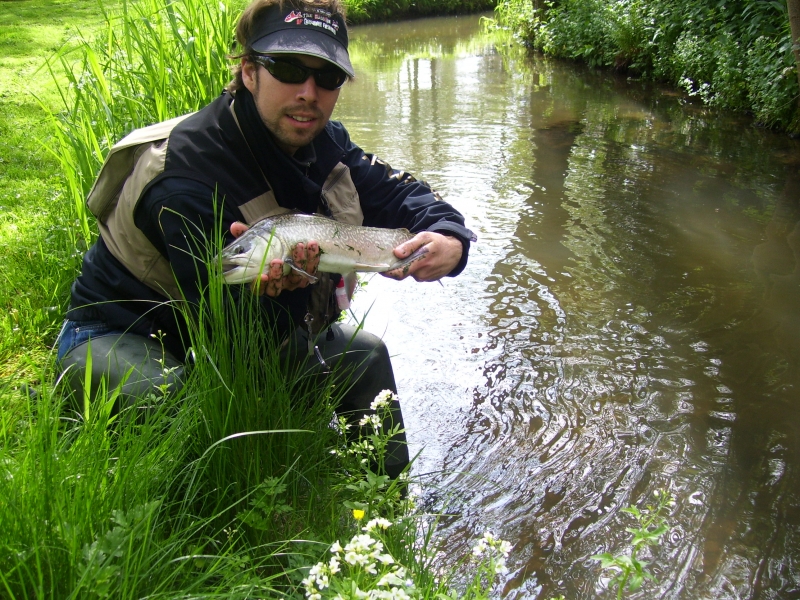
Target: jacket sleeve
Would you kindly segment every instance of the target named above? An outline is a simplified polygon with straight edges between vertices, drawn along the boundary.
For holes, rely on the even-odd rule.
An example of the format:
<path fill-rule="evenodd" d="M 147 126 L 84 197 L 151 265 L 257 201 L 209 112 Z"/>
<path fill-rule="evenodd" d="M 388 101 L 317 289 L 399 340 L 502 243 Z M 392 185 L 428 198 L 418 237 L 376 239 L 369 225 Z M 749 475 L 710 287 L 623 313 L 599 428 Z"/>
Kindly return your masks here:
<path fill-rule="evenodd" d="M 477 240 L 475 234 L 466 227 L 463 215 L 445 201 L 427 184 L 414 178 L 411 174 L 395 169 L 376 156 L 365 152 L 351 141 L 347 132 L 341 124 L 332 121 L 332 130 L 335 140 L 344 150 L 343 161 L 350 170 L 350 174 L 358 194 L 364 217 L 364 224 L 368 226 L 396 228 L 404 227 L 415 233 L 429 231 L 455 237 L 461 241 L 463 248 L 461 260 L 449 276 L 455 276 L 465 269 L 471 242 Z"/>

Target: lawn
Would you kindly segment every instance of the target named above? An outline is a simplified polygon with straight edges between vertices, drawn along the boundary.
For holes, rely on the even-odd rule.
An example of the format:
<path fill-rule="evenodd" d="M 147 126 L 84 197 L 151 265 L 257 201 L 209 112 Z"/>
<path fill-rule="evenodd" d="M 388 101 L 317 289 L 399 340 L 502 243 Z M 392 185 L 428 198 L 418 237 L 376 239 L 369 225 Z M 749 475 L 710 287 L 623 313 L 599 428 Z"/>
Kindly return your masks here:
<path fill-rule="evenodd" d="M 46 149 L 53 146 L 52 132 L 43 104 L 51 108 L 58 107 L 58 92 L 46 61 L 60 51 L 75 45 L 79 29 L 88 35 L 104 21 L 99 4 L 91 0 L 12 0 L 0 2 L 0 209 L 0 279 L 4 283 L 0 296 L 3 316 L 0 325 L 0 384 L 17 386 L 25 382 L 36 383 L 58 329 L 68 296 L 68 289 L 78 266 L 78 256 L 65 245 L 71 214 L 63 193 L 63 178 L 59 163 Z"/>

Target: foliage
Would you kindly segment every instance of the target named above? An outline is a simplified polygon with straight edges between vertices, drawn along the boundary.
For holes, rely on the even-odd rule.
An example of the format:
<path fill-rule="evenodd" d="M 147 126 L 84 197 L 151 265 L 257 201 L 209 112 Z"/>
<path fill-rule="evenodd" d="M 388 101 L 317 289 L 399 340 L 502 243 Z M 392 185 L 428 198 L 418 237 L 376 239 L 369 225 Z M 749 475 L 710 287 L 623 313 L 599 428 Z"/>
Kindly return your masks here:
<path fill-rule="evenodd" d="M 541 26 L 541 11 L 534 8 L 534 4 L 529 0 L 506 0 L 498 3 L 495 9 L 495 19 L 487 18 L 483 19 L 484 26 L 489 30 L 498 29 L 506 29 L 515 32 L 518 37 L 524 40 L 534 40 Z"/>
<path fill-rule="evenodd" d="M 454 590 L 451 576 L 434 570 L 433 558 L 437 553 L 428 517 L 415 511 L 413 494 L 406 493 L 408 480 L 390 481 L 372 468 L 392 433 L 367 425 L 356 438 L 330 426 L 332 411 L 328 390 L 306 385 L 298 372 L 282 378 L 257 355 L 238 357 L 228 365 L 228 351 L 209 338 L 203 354 L 181 392 L 166 387 L 117 414 L 113 410 L 119 389 L 102 389 L 90 403 L 72 402 L 59 390 L 45 387 L 39 400 L 13 416 L 5 412 L 0 423 L 0 492 L 5 500 L 0 505 L 0 586 L 6 598 L 255 597 L 323 597 L 424 598 L 488 598 L 511 550 L 509 544 L 486 533 L 463 564 L 475 575 L 463 589 Z M 230 396 L 228 368 L 244 379 L 261 378 L 261 387 Z M 251 419 L 252 428 L 242 430 L 231 413 L 241 411 Z M 376 397 L 377 417 L 385 420 L 389 406 Z M 335 539 L 351 539 L 343 547 Z M 353 502 L 365 507 L 351 511 Z"/>
<path fill-rule="evenodd" d="M 609 582 L 609 588 L 617 587 L 617 599 L 621 599 L 626 587 L 630 591 L 635 592 L 641 587 L 646 579 L 655 581 L 654 577 L 647 569 L 648 563 L 639 558 L 639 552 L 649 546 L 657 546 L 660 539 L 669 530 L 664 513 L 675 504 L 674 498 L 669 494 L 658 490 L 654 493 L 657 501 L 656 506 L 648 505 L 641 510 L 634 506 L 630 506 L 621 510 L 636 519 L 638 526 L 634 528 L 627 528 L 627 532 L 633 534 L 630 553 L 626 554 L 613 555 L 607 552 L 591 557 L 600 561 L 603 569 L 610 569 L 615 573 Z"/>
<path fill-rule="evenodd" d="M 348 22 L 353 24 L 428 16 L 456 14 L 464 14 L 486 10 L 491 10 L 496 4 L 498 0 L 346 0 Z"/>
<path fill-rule="evenodd" d="M 234 598 L 269 592 L 282 568 L 279 534 L 308 515 L 329 516 L 333 496 L 315 493 L 309 500 L 307 486 L 291 486 L 303 467 L 302 481 L 323 481 L 330 470 L 327 429 L 330 415 L 325 392 L 273 377 L 258 354 L 239 360 L 235 374 L 226 365 L 227 349 L 200 338 L 205 352 L 180 395 L 161 385 L 156 396 L 143 398 L 117 415 L 112 411 L 120 389 L 101 390 L 97 398 L 64 399 L 63 391 L 44 384 L 38 398 L 13 415 L 5 410 L 0 437 L 0 491 L 4 500 L 0 507 L 0 574 L 4 598 L 69 598 L 170 597 L 178 590 L 190 594 L 206 590 Z M 262 384 L 231 399 L 217 378 L 233 375 Z M 233 405 L 255 430 L 246 429 L 235 419 L 225 418 Z M 255 325 L 252 319 L 243 319 L 246 338 Z M 337 520 L 325 519 L 320 536 Z M 296 401 L 307 406 L 308 410 L 290 410 Z M 250 518 L 257 510 L 261 520 Z"/>
<path fill-rule="evenodd" d="M 61 106 L 49 114 L 57 144 L 51 149 L 66 178 L 67 190 L 86 245 L 95 239 L 93 220 L 86 210 L 84 200 L 110 147 L 133 129 L 198 110 L 220 93 L 230 79 L 228 54 L 231 49 L 232 34 L 238 13 L 222 3 L 174 2 L 167 0 L 122 1 L 120 15 L 100 5 L 105 18 L 104 31 L 95 38 L 80 38 L 77 47 L 62 50 L 47 64 L 57 82 L 65 75 L 68 84 L 59 86 Z"/>
<path fill-rule="evenodd" d="M 658 0 L 651 2 L 636 0 L 616 0 L 610 3 L 597 0 L 567 0 L 545 4 L 542 10 L 531 12 L 531 4 L 514 0 L 505 0 L 497 5 L 496 24 L 513 28 L 532 46 L 551 56 L 583 61 L 591 66 L 614 68 L 639 76 L 667 81 L 706 103 L 723 108 L 751 112 L 758 122 L 766 126 L 792 130 L 800 120 L 798 113 L 798 85 L 785 2 L 778 1 L 739 0 L 735 2 L 692 0 Z"/>
<path fill-rule="evenodd" d="M 438 600 L 475 600 L 488 598 L 494 586 L 497 574 L 506 573 L 505 561 L 511 549 L 510 544 L 495 537 L 487 531 L 474 547 L 472 551 L 474 575 L 464 589 L 457 591 L 449 589 L 446 579 L 439 583 L 429 581 L 421 587 L 409 574 L 413 571 L 397 561 L 391 553 L 385 551 L 389 542 L 387 530 L 398 528 L 390 520 L 381 517 L 370 520 L 362 529 L 363 533 L 354 535 L 344 547 L 337 541 L 330 546 L 331 559 L 319 562 L 310 569 L 307 577 L 302 582 L 309 600 L 356 598 L 403 600 L 414 598 L 434 598 Z M 403 531 L 403 520 L 398 524 Z M 418 553 L 424 555 L 424 547 Z M 359 522 L 363 516 L 356 515 Z"/>
<path fill-rule="evenodd" d="M 301 596 L 301 582 L 330 540 L 354 535 L 349 506 L 355 504 L 405 518 L 409 501 L 400 493 L 407 485 L 380 474 L 380 455 L 374 468 L 341 470 L 331 447 L 347 450 L 349 442 L 330 428 L 334 391 L 297 373 L 284 374 L 269 331 L 263 331 L 254 306 L 229 306 L 220 288 L 211 286 L 208 303 L 187 315 L 196 359 L 189 379 L 179 395 L 162 388 L 158 397 L 144 398 L 118 415 L 112 410 L 120 390 L 102 390 L 95 399 L 66 400 L 45 366 L 38 366 L 39 393 L 36 401 L 9 386 L 0 387 L 4 408 L 0 422 L 0 522 L 0 589 L 7 598 L 244 597 Z M 54 200 L 59 215 L 47 215 L 47 221 L 70 224 L 55 229 L 56 242 L 38 232 L 34 242 L 42 255 L 56 259 L 66 285 L 54 288 L 52 273 L 17 269 L 57 297 L 44 299 L 56 308 L 44 314 L 49 328 L 63 312 L 66 290 L 82 253 L 97 234 L 82 201 L 110 145 L 134 128 L 196 109 L 212 99 L 229 79 L 226 59 L 235 15 L 224 4 L 147 0 L 122 4 L 121 15 L 104 6 L 100 38 L 81 37 L 48 63 L 61 100 L 55 110 L 44 93 L 39 108 L 48 110 L 53 136 L 45 147 L 66 177 L 67 192 Z M 417 518 L 409 516 L 391 542 L 392 554 L 403 559 L 419 590 L 438 589 L 428 563 L 420 560 Z M 9 330 L 27 326 L 31 318 L 11 312 L 7 320 Z M 370 432 L 374 447 L 385 447 L 386 432 Z M 62 245 L 70 250 L 64 258 L 52 250 Z"/>

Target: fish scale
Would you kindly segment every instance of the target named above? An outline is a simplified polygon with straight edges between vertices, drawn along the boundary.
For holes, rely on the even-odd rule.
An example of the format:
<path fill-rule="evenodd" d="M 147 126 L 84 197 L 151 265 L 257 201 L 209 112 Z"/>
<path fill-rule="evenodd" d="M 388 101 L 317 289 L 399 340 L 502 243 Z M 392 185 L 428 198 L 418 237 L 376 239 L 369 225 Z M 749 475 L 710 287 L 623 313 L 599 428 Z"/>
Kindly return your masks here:
<path fill-rule="evenodd" d="M 415 236 L 406 229 L 393 229 L 358 226 L 333 220 L 323 216 L 298 213 L 289 213 L 263 219 L 255 224 L 241 236 L 223 249 L 220 255 L 224 281 L 230 284 L 249 283 L 267 271 L 271 260 L 283 259 L 285 275 L 291 270 L 291 252 L 297 244 L 315 241 L 319 244 L 320 256 L 318 271 L 346 275 L 356 272 L 384 272 L 406 267 L 423 256 L 428 251 L 424 246 L 405 259 L 399 259 L 393 254 L 393 249 Z"/>

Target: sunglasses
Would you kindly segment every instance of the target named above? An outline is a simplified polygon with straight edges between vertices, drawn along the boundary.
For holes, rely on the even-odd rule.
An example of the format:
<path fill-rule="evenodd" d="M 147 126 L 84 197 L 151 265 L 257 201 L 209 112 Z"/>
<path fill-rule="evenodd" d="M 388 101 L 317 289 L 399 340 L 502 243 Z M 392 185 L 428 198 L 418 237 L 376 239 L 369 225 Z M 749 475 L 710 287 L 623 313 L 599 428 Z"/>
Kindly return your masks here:
<path fill-rule="evenodd" d="M 336 67 L 321 69 L 316 69 L 304 66 L 288 60 L 262 55 L 253 55 L 252 60 L 266 69 L 274 78 L 283 83 L 290 84 L 298 84 L 303 83 L 312 75 L 317 86 L 327 90 L 337 90 L 347 81 L 347 73 Z"/>

